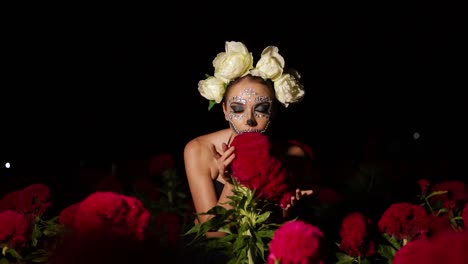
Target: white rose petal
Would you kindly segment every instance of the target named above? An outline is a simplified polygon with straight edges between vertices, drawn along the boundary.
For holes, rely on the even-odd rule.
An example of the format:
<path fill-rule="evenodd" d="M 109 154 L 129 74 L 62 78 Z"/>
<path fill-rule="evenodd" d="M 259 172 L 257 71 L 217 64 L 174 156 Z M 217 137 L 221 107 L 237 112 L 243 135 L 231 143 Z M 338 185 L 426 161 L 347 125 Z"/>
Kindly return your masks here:
<path fill-rule="evenodd" d="M 246 75 L 253 66 L 253 55 L 249 53 L 246 47 L 243 43 L 239 42 L 226 42 L 225 49 L 227 51 L 219 53 L 213 61 L 213 65 L 215 69 L 214 76 L 227 83 L 239 77 Z"/>
<path fill-rule="evenodd" d="M 255 76 L 259 76 L 265 79 L 270 79 L 274 81 L 278 79 L 282 75 L 285 62 L 283 57 L 278 53 L 279 49 L 275 46 L 269 46 L 263 50 L 260 60 L 257 63 L 255 69 L 251 71 L 251 74 Z"/>
<path fill-rule="evenodd" d="M 221 102 L 225 92 L 225 83 L 221 80 L 215 77 L 208 77 L 207 79 L 199 81 L 198 86 L 198 90 L 202 96 L 209 100 L 213 100 L 217 103 Z"/>
<path fill-rule="evenodd" d="M 298 79 L 294 76 L 290 74 L 283 74 L 279 79 L 274 82 L 274 86 L 277 99 L 286 107 L 291 103 L 295 103 L 301 101 L 305 94 L 305 91 L 302 85 L 300 84 Z"/>

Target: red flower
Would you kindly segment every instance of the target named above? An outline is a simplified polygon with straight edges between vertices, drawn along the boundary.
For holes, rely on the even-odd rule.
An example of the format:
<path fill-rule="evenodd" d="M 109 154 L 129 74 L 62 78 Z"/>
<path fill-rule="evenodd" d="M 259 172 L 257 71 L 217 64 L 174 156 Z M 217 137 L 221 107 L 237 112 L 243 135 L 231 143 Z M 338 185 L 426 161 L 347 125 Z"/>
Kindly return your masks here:
<path fill-rule="evenodd" d="M 447 230 L 452 229 L 452 227 L 449 219 L 443 216 L 437 216 L 430 214 L 429 215 L 429 226 L 428 235 L 432 237 L 442 232 Z"/>
<path fill-rule="evenodd" d="M 460 264 L 465 263 L 468 258 L 468 233 L 464 232 L 456 232 L 452 230 L 448 230 L 438 235 L 431 240 L 425 239 L 411 241 L 397 251 L 393 260 L 392 264 L 407 264 L 420 263 L 437 264 L 441 263 L 454 264 Z"/>
<path fill-rule="evenodd" d="M 26 238 L 29 234 L 31 223 L 28 218 L 24 215 L 20 213 L 11 210 L 7 210 L 0 213 L 0 243 L 8 243 L 9 247 L 13 248 L 20 249 L 26 246 Z"/>
<path fill-rule="evenodd" d="M 268 137 L 260 133 L 253 133 L 245 133 L 237 135 L 233 140 L 231 145 L 235 147 L 236 158 L 232 161 L 231 168 L 233 177 L 241 184 L 251 189 L 255 190 L 257 195 L 262 198 L 278 203 L 284 207 L 293 194 L 294 189 L 292 179 L 288 170 L 284 167 L 282 162 L 271 154 L 271 144 Z"/>
<path fill-rule="evenodd" d="M 16 210 L 17 205 L 17 201 L 21 198 L 20 197 L 22 190 L 16 190 L 18 191 L 13 191 L 6 194 L 0 201 L 0 212 L 8 210 Z"/>
<path fill-rule="evenodd" d="M 374 248 L 374 243 L 370 239 L 368 229 L 371 221 L 362 214 L 358 212 L 354 212 L 347 215 L 343 220 L 341 225 L 340 234 L 341 240 L 340 249 L 350 256 L 356 257 L 359 256 L 363 257 L 371 255 L 375 253 Z"/>
<path fill-rule="evenodd" d="M 50 191 L 48 186 L 43 184 L 31 184 L 23 189 L 16 191 L 8 193 L 0 202 L 0 211 L 5 210 L 14 210 L 26 214 L 31 214 L 35 216 L 42 216 L 47 208 L 51 207 L 50 196 Z"/>
<path fill-rule="evenodd" d="M 74 203 L 63 209 L 62 210 L 59 215 L 58 220 L 60 223 L 66 226 L 72 227 L 76 212 L 77 212 L 79 205 L 79 203 Z"/>
<path fill-rule="evenodd" d="M 135 198 L 111 192 L 95 192 L 80 202 L 75 215 L 72 228 L 78 232 L 78 234 L 86 235 L 94 233 L 101 233 L 112 236 L 122 236 L 140 240 L 144 239 L 145 234 L 149 223 L 150 216 L 150 212 L 144 208 L 141 202 Z"/>
<path fill-rule="evenodd" d="M 336 204 L 340 203 L 343 199 L 343 197 L 335 190 L 331 188 L 327 187 L 320 186 L 316 186 L 314 189 L 314 193 L 316 193 L 320 202 L 324 204 Z"/>
<path fill-rule="evenodd" d="M 175 248 L 179 239 L 181 235 L 181 218 L 177 214 L 169 212 L 159 212 L 155 217 L 156 229 L 158 233 L 162 239 L 167 241 L 170 247 Z"/>
<path fill-rule="evenodd" d="M 383 214 L 378 223 L 379 230 L 384 233 L 394 236 L 400 240 L 404 239 L 413 240 L 426 235 L 429 227 L 429 218 L 424 208 L 421 206 L 408 203 L 397 203 L 391 205 Z"/>
<path fill-rule="evenodd" d="M 426 263 L 424 264 L 436 263 L 432 258 L 431 254 L 432 250 L 432 246 L 430 241 L 426 239 L 421 239 L 419 240 L 411 241 L 397 251 L 395 254 L 392 264 L 405 264 Z M 439 263 L 444 263 L 443 261 Z"/>
<path fill-rule="evenodd" d="M 157 176 L 161 174 L 166 170 L 175 168 L 176 163 L 175 160 L 174 156 L 168 153 L 162 153 L 154 156 L 150 159 L 148 166 L 149 175 L 152 176 Z"/>
<path fill-rule="evenodd" d="M 302 263 L 306 264 L 323 263 L 322 244 L 324 238 L 324 234 L 318 227 L 300 220 L 287 222 L 281 226 L 276 230 L 270 243 L 269 251 L 270 250 L 267 262 L 269 264 L 273 264 L 279 260 L 281 264 L 298 264 Z"/>
<path fill-rule="evenodd" d="M 113 175 L 108 175 L 98 181 L 95 187 L 95 191 L 108 192 L 112 192 L 119 193 L 123 191 L 123 188 L 121 182 Z"/>
<path fill-rule="evenodd" d="M 468 195 L 465 184 L 464 182 L 460 181 L 452 180 L 454 181 L 446 181 L 436 184 L 432 187 L 432 191 L 449 191 L 445 194 L 441 195 L 437 195 L 430 198 L 430 202 L 433 203 L 438 202 L 436 201 L 441 200 L 446 208 L 453 209 L 453 207 L 462 205 L 468 201 Z"/>
<path fill-rule="evenodd" d="M 423 178 L 423 179 L 418 180 L 417 182 L 420 187 L 421 191 L 421 194 L 424 196 L 426 196 L 428 190 L 430 185 L 430 182 L 428 180 Z"/>
<path fill-rule="evenodd" d="M 139 179 L 135 181 L 134 181 L 132 185 L 135 192 L 139 193 L 144 195 L 144 197 L 155 201 L 159 199 L 161 194 L 160 193 L 159 189 L 150 180 L 146 179 Z"/>

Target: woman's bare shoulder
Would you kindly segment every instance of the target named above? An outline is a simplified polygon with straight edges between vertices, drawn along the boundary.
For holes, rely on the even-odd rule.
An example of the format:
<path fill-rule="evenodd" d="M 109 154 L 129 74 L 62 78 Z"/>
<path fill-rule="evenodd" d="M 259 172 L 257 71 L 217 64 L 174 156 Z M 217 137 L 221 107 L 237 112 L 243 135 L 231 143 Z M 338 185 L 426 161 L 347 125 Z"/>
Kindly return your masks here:
<path fill-rule="evenodd" d="M 287 151 L 288 155 L 295 156 L 314 158 L 314 154 L 310 146 L 307 144 L 303 142 L 297 140 L 293 140 L 291 139 L 287 141 Z"/>
<path fill-rule="evenodd" d="M 185 145 L 184 152 L 186 155 L 189 154 L 193 154 L 197 155 L 202 153 L 205 152 L 211 152 L 213 145 L 218 145 L 218 142 L 226 132 L 225 130 L 219 130 L 221 131 L 216 131 L 211 133 L 202 135 L 192 139 Z"/>

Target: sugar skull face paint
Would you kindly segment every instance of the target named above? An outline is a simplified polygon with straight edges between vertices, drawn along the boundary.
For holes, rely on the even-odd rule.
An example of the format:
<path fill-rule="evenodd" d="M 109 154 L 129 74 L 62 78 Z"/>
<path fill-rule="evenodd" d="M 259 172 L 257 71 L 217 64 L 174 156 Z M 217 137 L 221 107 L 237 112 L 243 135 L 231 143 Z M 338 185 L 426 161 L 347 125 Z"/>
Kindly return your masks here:
<path fill-rule="evenodd" d="M 267 88 L 261 85 L 251 85 L 238 89 L 234 89 L 227 101 L 226 118 L 229 122 L 231 126 L 236 132 L 238 134 L 246 132 L 258 132 L 263 133 L 267 130 L 270 120 L 272 109 L 272 104 L 273 100 L 270 96 Z"/>

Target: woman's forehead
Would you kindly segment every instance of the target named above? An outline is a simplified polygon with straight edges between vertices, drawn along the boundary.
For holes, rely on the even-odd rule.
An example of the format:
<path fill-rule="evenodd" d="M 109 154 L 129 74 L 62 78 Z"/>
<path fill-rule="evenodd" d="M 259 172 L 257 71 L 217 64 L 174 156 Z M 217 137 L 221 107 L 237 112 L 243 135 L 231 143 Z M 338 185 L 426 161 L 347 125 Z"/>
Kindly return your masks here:
<path fill-rule="evenodd" d="M 242 98 L 245 100 L 253 99 L 256 97 L 271 97 L 272 95 L 269 89 L 266 85 L 256 82 L 248 82 L 244 83 L 240 83 L 234 86 L 229 90 L 228 99 L 230 100 L 236 97 Z"/>

